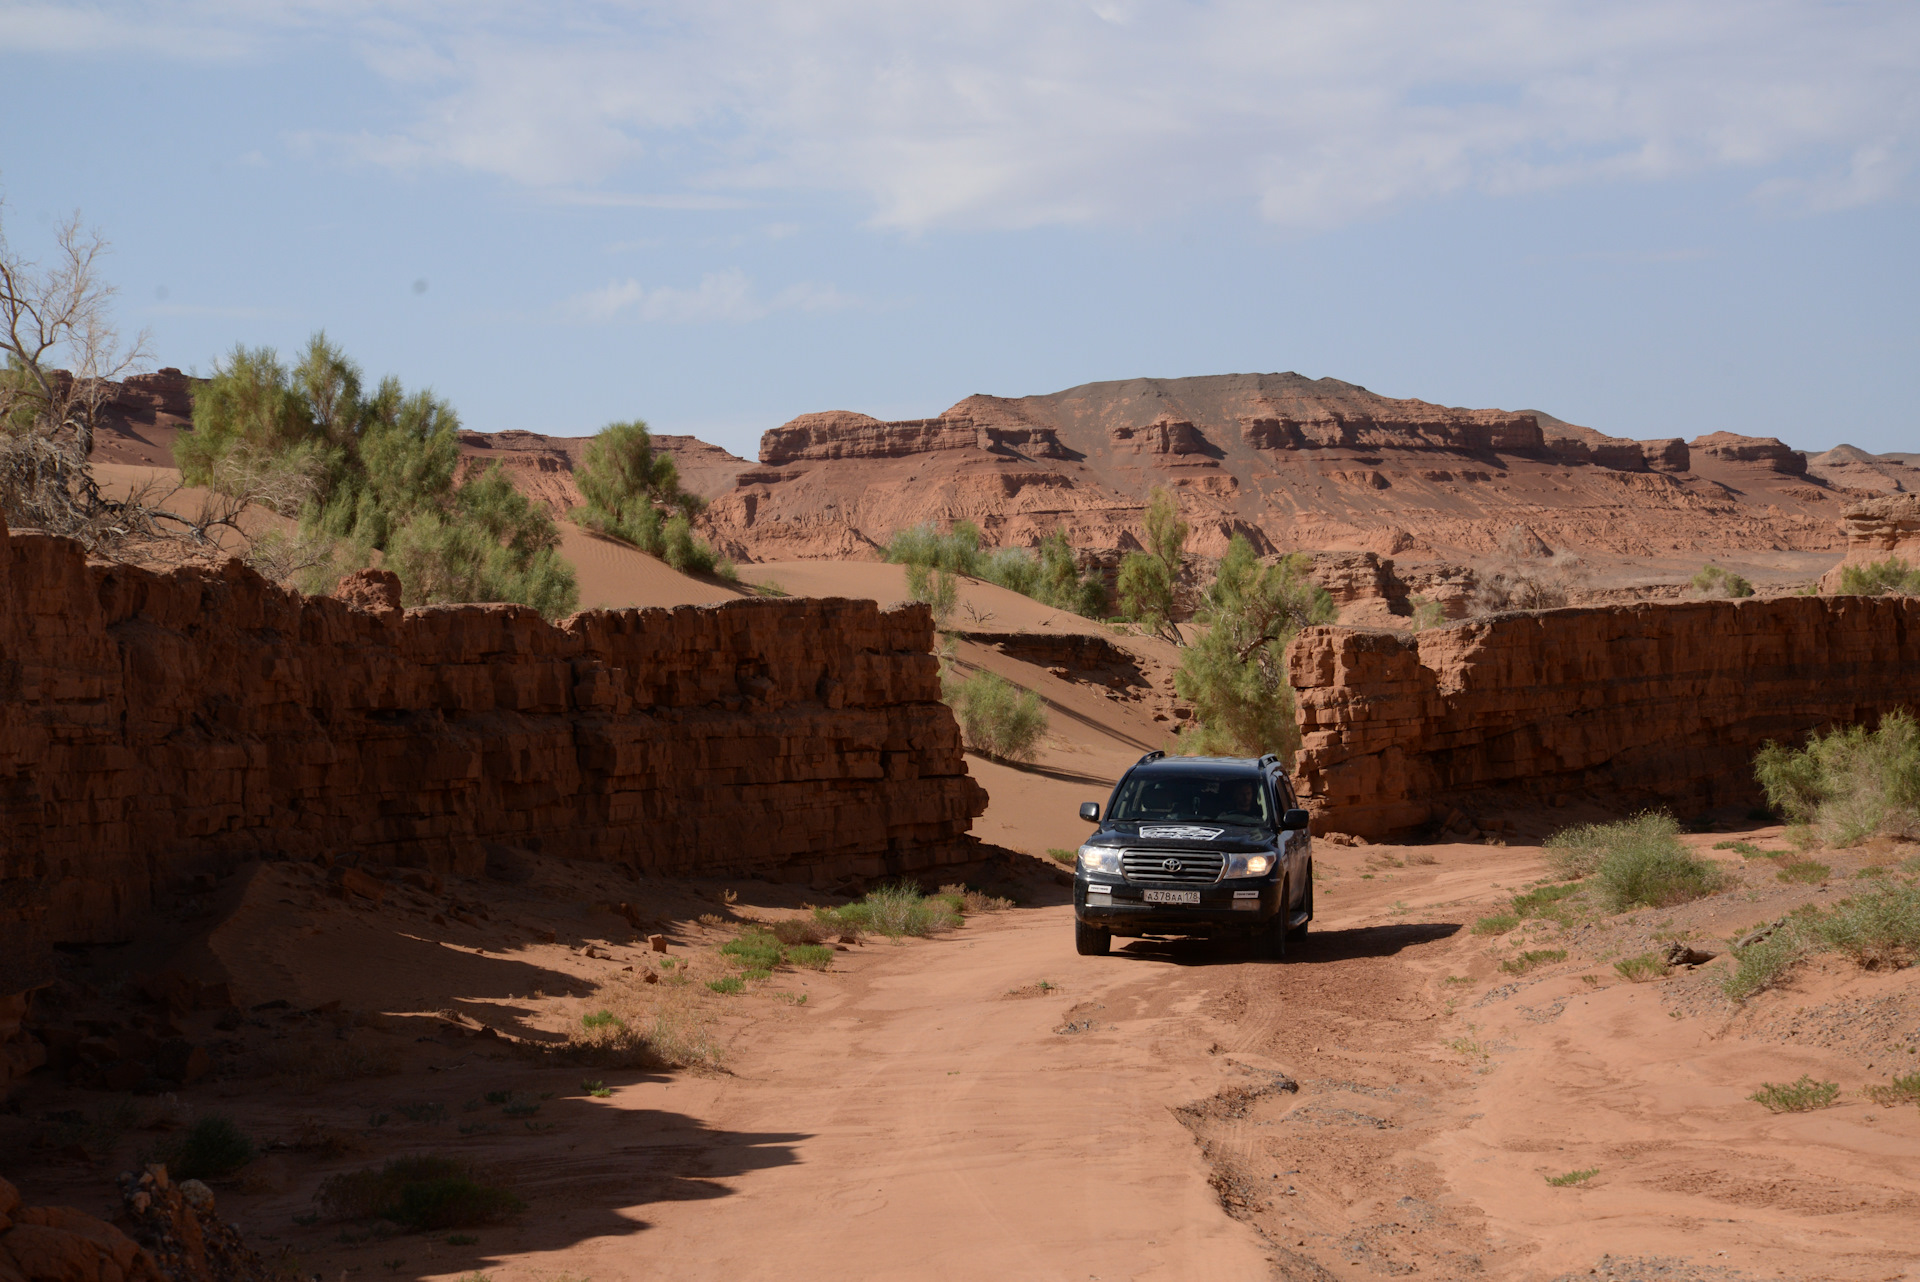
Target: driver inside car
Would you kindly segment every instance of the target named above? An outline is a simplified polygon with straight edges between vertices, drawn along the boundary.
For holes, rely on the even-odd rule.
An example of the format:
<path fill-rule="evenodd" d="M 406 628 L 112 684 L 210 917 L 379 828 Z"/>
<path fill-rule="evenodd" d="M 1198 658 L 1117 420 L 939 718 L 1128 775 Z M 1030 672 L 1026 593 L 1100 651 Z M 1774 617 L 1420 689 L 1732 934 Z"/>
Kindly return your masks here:
<path fill-rule="evenodd" d="M 1217 821 L 1246 826 L 1255 826 L 1264 822 L 1265 817 L 1259 804 L 1255 782 L 1243 779 L 1232 782 L 1223 789 L 1219 809 L 1215 817 Z"/>

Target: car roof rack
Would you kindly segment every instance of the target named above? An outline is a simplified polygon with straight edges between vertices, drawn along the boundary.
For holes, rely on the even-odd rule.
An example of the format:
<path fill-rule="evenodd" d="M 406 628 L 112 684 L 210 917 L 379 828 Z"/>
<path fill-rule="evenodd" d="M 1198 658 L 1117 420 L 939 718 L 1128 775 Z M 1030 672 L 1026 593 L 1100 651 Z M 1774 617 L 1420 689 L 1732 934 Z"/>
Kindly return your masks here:
<path fill-rule="evenodd" d="M 1260 757 L 1256 764 L 1260 766 L 1265 766 L 1270 763 L 1279 764 L 1279 759 L 1277 754 L 1269 753 Z"/>
<path fill-rule="evenodd" d="M 1154 750 L 1142 756 L 1135 765 L 1142 765 L 1165 757 L 1165 750 Z"/>

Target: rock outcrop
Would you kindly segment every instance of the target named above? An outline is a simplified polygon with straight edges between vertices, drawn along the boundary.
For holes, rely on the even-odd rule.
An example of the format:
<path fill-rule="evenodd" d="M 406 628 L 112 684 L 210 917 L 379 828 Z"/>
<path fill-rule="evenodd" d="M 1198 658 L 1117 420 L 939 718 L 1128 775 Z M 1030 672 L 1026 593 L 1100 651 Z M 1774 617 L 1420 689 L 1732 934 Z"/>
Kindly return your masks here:
<path fill-rule="evenodd" d="M 1808 469 L 1808 457 L 1802 452 L 1794 450 L 1775 437 L 1755 438 L 1722 431 L 1701 436 L 1689 443 L 1694 452 L 1730 462 L 1759 464 L 1772 471 L 1787 475 L 1805 475 Z"/>
<path fill-rule="evenodd" d="M 892 875 L 980 857 L 968 831 L 986 796 L 966 772 L 957 727 L 940 697 L 928 609 L 832 599 L 750 600 L 720 606 L 582 613 L 557 626 L 516 605 L 396 609 L 379 573 L 355 579 L 351 602 L 284 591 L 240 564 L 163 573 L 89 562 L 70 540 L 0 532 L 0 660 L 9 687 L 0 711 L 0 956 L 11 969 L 0 995 L 45 983 L 45 944 L 126 939 L 160 886 L 241 860 L 352 851 L 390 865 L 479 871 L 489 845 L 674 874 L 762 872 L 804 879 Z"/>
<path fill-rule="evenodd" d="M 193 1282 L 189 1279 L 172 1279 L 162 1272 L 151 1254 L 115 1226 L 72 1207 L 23 1207 L 16 1187 L 0 1177 L 0 1282 Z"/>
<path fill-rule="evenodd" d="M 1457 810 L 1535 804 L 1556 793 L 1588 793 L 1622 805 L 1661 803 L 1690 810 L 1758 800 L 1751 758 L 1765 741 L 1796 742 L 1816 727 L 1874 721 L 1891 708 L 1920 706 L 1920 599 L 1791 597 L 1773 599 L 1562 609 L 1402 633 L 1331 626 L 1305 629 L 1288 652 L 1304 743 L 1295 774 L 1320 829 L 1377 837 L 1419 829 Z"/>
<path fill-rule="evenodd" d="M 1345 382 L 1286 373 L 1098 382 L 1039 397 L 969 396 L 936 417 L 889 422 L 846 411 L 803 415 L 763 434 L 758 467 L 741 469 L 703 517 L 715 546 L 738 561 L 770 561 L 856 554 L 919 522 L 972 521 L 993 546 L 1031 546 L 1058 529 L 1082 552 L 1116 556 L 1141 545 L 1147 496 L 1155 486 L 1174 491 L 1192 531 L 1186 550 L 1198 557 L 1220 556 L 1229 530 L 1246 533 L 1257 549 L 1399 552 L 1417 532 L 1422 559 L 1457 564 L 1496 550 L 1503 532 L 1522 518 L 1556 548 L 1645 558 L 1746 546 L 1819 551 L 1835 545 L 1827 494 L 1820 483 L 1790 469 L 1798 454 L 1745 438 L 1704 437 L 1698 452 L 1678 437 L 1644 442 L 1613 437 L 1536 412 L 1457 408 L 1382 396 Z M 1729 483 L 1716 483 L 1695 468 L 1727 471 Z"/>
<path fill-rule="evenodd" d="M 1897 493 L 1858 502 L 1844 511 L 1840 524 L 1847 545 L 1843 559 L 1820 579 L 1819 590 L 1830 595 L 1839 589 L 1846 567 L 1898 558 L 1912 568 L 1920 569 L 1920 493 Z"/>

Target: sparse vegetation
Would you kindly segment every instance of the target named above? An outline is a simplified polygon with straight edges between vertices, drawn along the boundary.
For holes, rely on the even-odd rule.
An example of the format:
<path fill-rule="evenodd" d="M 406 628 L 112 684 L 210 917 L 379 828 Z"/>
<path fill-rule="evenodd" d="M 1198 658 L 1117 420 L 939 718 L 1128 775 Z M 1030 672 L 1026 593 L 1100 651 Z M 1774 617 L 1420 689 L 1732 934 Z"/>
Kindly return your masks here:
<path fill-rule="evenodd" d="M 1525 951 L 1515 958 L 1502 962 L 1501 967 L 1503 972 L 1517 975 L 1524 974 L 1538 966 L 1563 962 L 1568 954 L 1565 949 L 1542 949 Z"/>
<path fill-rule="evenodd" d="M 1568 1172 L 1559 1176 L 1546 1177 L 1546 1181 L 1549 1185 L 1557 1187 L 1568 1187 L 1583 1184 L 1599 1174 L 1599 1168 L 1587 1168 Z"/>
<path fill-rule="evenodd" d="M 264 502 L 286 515 L 299 517 L 304 537 L 330 542 L 331 551 L 299 572 L 296 585 L 312 591 L 331 586 L 331 577 L 384 556 L 383 566 L 400 574 L 406 604 L 494 601 L 525 603 L 551 619 L 571 612 L 579 599 L 572 569 L 558 554 L 558 534 L 550 517 L 518 491 L 498 466 L 460 477 L 457 416 L 449 404 L 426 391 L 408 392 L 391 376 L 366 394 L 361 369 L 321 333 L 314 334 L 297 364 L 287 367 L 270 348 L 236 347 L 194 397 L 194 429 L 179 436 L 173 451 L 185 482 Z"/>
<path fill-rule="evenodd" d="M 1920 569 L 1910 568 L 1904 560 L 1896 557 L 1883 561 L 1846 565 L 1842 567 L 1841 582 L 1835 594 L 1875 596 L 1891 594 L 1910 595 L 1920 594 Z"/>
<path fill-rule="evenodd" d="M 592 1098 L 610 1098 L 614 1092 L 601 1080 L 582 1081 L 581 1087 L 582 1092 Z"/>
<path fill-rule="evenodd" d="M 1301 626 L 1332 621 L 1338 615 L 1330 595 L 1307 578 L 1311 561 L 1299 553 L 1263 566 L 1246 537 L 1235 533 L 1197 614 L 1206 629 L 1186 650 L 1174 681 L 1179 694 L 1192 703 L 1199 732 L 1182 740 L 1185 751 L 1207 754 L 1258 756 L 1269 752 L 1290 753 L 1300 745 L 1293 696 L 1285 668 L 1285 647 Z"/>
<path fill-rule="evenodd" d="M 1516 610 L 1540 610 L 1567 606 L 1573 591 L 1585 582 L 1589 571 L 1579 557 L 1569 553 L 1557 554 L 1546 548 L 1531 531 L 1517 525 L 1505 536 L 1493 561 L 1479 576 L 1471 601 L 1471 613 L 1481 616 Z"/>
<path fill-rule="evenodd" d="M 1823 946 L 1841 954 L 1866 969 L 1899 969 L 1913 964 L 1920 955 L 1920 887 L 1895 883 L 1878 886 L 1866 893 L 1840 902 L 1829 912 L 1810 921 L 1806 931 Z"/>
<path fill-rule="evenodd" d="M 589 1030 L 607 1029 L 620 1027 L 622 1022 L 608 1010 L 601 1010 L 583 1016 L 581 1021 L 583 1027 Z"/>
<path fill-rule="evenodd" d="M 322 1182 L 315 1198 L 326 1212 L 340 1219 L 385 1219 L 413 1231 L 471 1227 L 503 1221 L 523 1208 L 524 1203 L 510 1191 L 481 1178 L 467 1162 L 452 1158 L 419 1154 L 387 1161 L 381 1168 L 333 1175 Z"/>
<path fill-rule="evenodd" d="M 947 695 L 968 746 L 989 757 L 1010 762 L 1030 762 L 1035 758 L 1039 741 L 1049 728 L 1046 712 L 1038 696 L 1011 683 L 993 673 L 982 669 L 963 681 L 948 685 Z"/>
<path fill-rule="evenodd" d="M 1735 970 L 1722 981 L 1722 990 L 1732 1001 L 1741 1002 L 1776 985 L 1806 953 L 1807 947 L 1795 923 L 1790 921 L 1778 927 L 1766 938 L 1743 949 L 1734 949 Z"/>
<path fill-rule="evenodd" d="M 712 575 L 730 580 L 738 578 L 735 569 L 692 530 L 692 520 L 705 506 L 704 500 L 681 487 L 673 458 L 654 449 L 650 432 L 643 420 L 609 423 L 590 440 L 574 476 L 585 502 L 569 516 L 582 527 L 629 544 L 685 573 Z"/>
<path fill-rule="evenodd" d="M 837 927 L 869 932 L 897 939 L 906 936 L 925 936 L 956 927 L 960 924 L 964 907 L 953 894 L 926 896 L 912 883 L 901 883 L 872 890 L 860 901 L 833 909 L 819 908 L 815 910 L 817 919 Z"/>
<path fill-rule="evenodd" d="M 1077 850 L 1062 848 L 1049 848 L 1047 854 L 1056 862 L 1072 868 L 1077 862 Z"/>
<path fill-rule="evenodd" d="M 1651 953 L 1646 953 L 1614 962 L 1614 969 L 1621 977 L 1635 983 L 1647 982 L 1663 978 L 1669 973 L 1669 967 L 1663 959 Z"/>
<path fill-rule="evenodd" d="M 1767 850 L 1744 840 L 1730 840 L 1715 843 L 1713 850 L 1728 850 L 1739 854 L 1745 859 L 1762 858 L 1769 858 L 1789 852 Z"/>
<path fill-rule="evenodd" d="M 179 1179 L 211 1179 L 230 1175 L 252 1161 L 257 1152 L 256 1144 L 225 1114 L 209 1114 L 198 1121 L 174 1144 L 163 1150 L 163 1156 L 172 1173 Z"/>
<path fill-rule="evenodd" d="M 1564 901 L 1580 893 L 1585 888 L 1579 881 L 1543 886 L 1514 896 L 1512 902 L 1514 913 L 1523 919 L 1542 918 L 1558 921 L 1565 925 L 1568 916 Z"/>
<path fill-rule="evenodd" d="M 1833 847 L 1848 847 L 1876 834 L 1920 836 L 1920 721 L 1904 710 L 1887 713 L 1873 732 L 1860 724 L 1809 737 L 1806 747 L 1797 751 L 1770 741 L 1755 758 L 1755 774 L 1772 805 L 1795 823 L 1809 825 L 1818 839 Z"/>
<path fill-rule="evenodd" d="M 1836 1101 L 1840 1089 L 1837 1083 L 1816 1081 L 1805 1074 L 1791 1084 L 1763 1083 L 1760 1089 L 1748 1097 L 1774 1113 L 1811 1111 L 1829 1106 Z"/>
<path fill-rule="evenodd" d="M 1502 912 L 1479 918 L 1473 925 L 1472 932 L 1477 935 L 1498 935 L 1508 933 L 1520 925 L 1521 919 L 1518 914 L 1510 912 Z"/>
<path fill-rule="evenodd" d="M 1165 487 L 1153 486 L 1145 516 L 1146 550 L 1127 553 L 1121 562 L 1115 585 L 1124 617 L 1179 645 L 1181 639 L 1173 620 L 1176 593 L 1185 560 L 1185 543 L 1191 528 L 1180 518 L 1177 499 Z"/>
<path fill-rule="evenodd" d="M 766 978 L 782 964 L 818 970 L 826 970 L 832 961 L 833 949 L 816 942 L 826 931 L 819 921 L 789 921 L 778 924 L 788 928 L 784 933 L 789 937 L 808 938 L 808 942 L 785 943 L 781 934 L 757 925 L 750 927 L 734 940 L 722 946 L 720 952 L 733 958 L 743 969 L 745 978 Z"/>
<path fill-rule="evenodd" d="M 1808 859 L 1801 859 L 1784 864 L 1776 873 L 1777 879 L 1784 882 L 1807 884 L 1817 884 L 1826 880 L 1831 874 L 1830 866 L 1819 861 Z"/>
<path fill-rule="evenodd" d="M 1755 595 L 1753 585 L 1745 577 L 1708 562 L 1691 580 L 1691 588 L 1696 595 L 1709 598 L 1746 598 Z"/>
<path fill-rule="evenodd" d="M 910 595 L 933 605 L 937 618 L 944 622 L 957 600 L 957 576 L 966 576 L 997 584 L 1047 605 L 1097 619 L 1105 609 L 1105 592 L 1097 572 L 1083 573 L 1064 531 L 1057 529 L 1043 538 L 1035 549 L 1011 548 L 983 551 L 980 530 L 970 522 L 958 521 L 943 535 L 930 522 L 896 533 L 884 552 L 889 562 L 906 566 Z"/>
<path fill-rule="evenodd" d="M 706 987 L 714 992 L 728 995 L 741 993 L 744 989 L 744 980 L 739 976 L 727 976 L 720 978 L 706 981 Z"/>
<path fill-rule="evenodd" d="M 1888 1084 L 1866 1087 L 1863 1093 L 1866 1097 L 1881 1105 L 1890 1107 L 1905 1104 L 1920 1104 L 1920 1070 L 1909 1074 L 1895 1076 Z"/>
<path fill-rule="evenodd" d="M 1664 907 L 1712 894 L 1722 883 L 1715 865 L 1692 854 L 1678 841 L 1679 825 L 1673 817 L 1661 812 L 1648 812 L 1623 821 L 1574 827 L 1549 836 L 1545 851 L 1548 864 L 1562 877 L 1590 877 L 1590 883 L 1606 912 L 1617 913 L 1639 906 Z"/>
<path fill-rule="evenodd" d="M 1445 608 L 1441 603 L 1416 595 L 1410 598 L 1412 628 L 1417 631 L 1443 626 L 1449 621 Z"/>

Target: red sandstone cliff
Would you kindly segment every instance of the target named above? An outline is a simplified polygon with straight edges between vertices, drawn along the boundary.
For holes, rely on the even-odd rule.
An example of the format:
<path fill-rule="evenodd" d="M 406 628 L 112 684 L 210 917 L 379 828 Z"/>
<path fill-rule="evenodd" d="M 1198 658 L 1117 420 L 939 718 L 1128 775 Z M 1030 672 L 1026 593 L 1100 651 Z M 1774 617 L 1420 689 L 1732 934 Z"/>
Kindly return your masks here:
<path fill-rule="evenodd" d="M 1458 810 L 1533 804 L 1555 793 L 1592 793 L 1621 806 L 1639 801 L 1697 808 L 1756 800 L 1750 761 L 1765 740 L 1795 742 L 1815 727 L 1873 721 L 1890 708 L 1920 706 L 1920 599 L 1783 597 L 1777 599 L 1566 609 L 1501 617 L 1410 634 L 1332 627 L 1305 629 L 1288 652 L 1304 742 L 1295 774 L 1321 828 L 1375 837 L 1422 827 Z"/>
<path fill-rule="evenodd" d="M 1837 546 L 1830 489 L 1805 477 L 1804 457 L 1775 441 L 1717 433 L 1696 441 L 1624 441 L 1532 411 L 1460 409 L 1385 397 L 1337 380 L 1265 374 L 1096 383 L 1045 396 L 967 398 L 935 418 L 888 423 L 848 411 L 804 415 L 763 435 L 760 467 L 741 469 L 707 514 L 714 539 L 730 556 L 763 560 L 869 554 L 900 528 L 922 521 L 972 520 L 997 544 L 1028 545 L 1060 526 L 1077 547 L 1110 556 L 1137 546 L 1146 495 L 1155 484 L 1174 488 L 1193 527 L 1189 551 L 1218 556 L 1233 533 L 1244 533 L 1261 551 L 1299 548 L 1407 553 L 1407 560 L 1461 560 L 1488 553 L 1518 519 L 1556 546 L 1590 554 L 1646 556 L 1730 548 L 1818 550 Z"/>
<path fill-rule="evenodd" d="M 1820 590 L 1829 594 L 1839 590 L 1845 567 L 1895 559 L 1903 560 L 1910 568 L 1920 568 L 1920 493 L 1897 493 L 1856 503 L 1845 510 L 1839 527 L 1846 541 L 1844 557 L 1820 581 Z"/>
<path fill-rule="evenodd" d="M 0 667 L 9 688 L 0 710 L 0 1002 L 0 1046 L 17 1014 L 7 997 L 45 981 L 48 942 L 122 939 L 146 911 L 156 888 L 218 863 L 355 850 L 384 863 L 477 871 L 487 842 L 677 874 L 752 870 L 803 879 L 897 874 L 977 858 L 983 851 L 966 833 L 986 798 L 965 768 L 957 727 L 940 694 L 927 608 L 831 599 L 749 600 L 716 607 L 586 612 L 555 626 L 516 605 L 395 610 L 368 594 L 358 604 L 284 591 L 235 561 L 216 572 L 90 564 L 69 540 L 0 532 Z"/>

